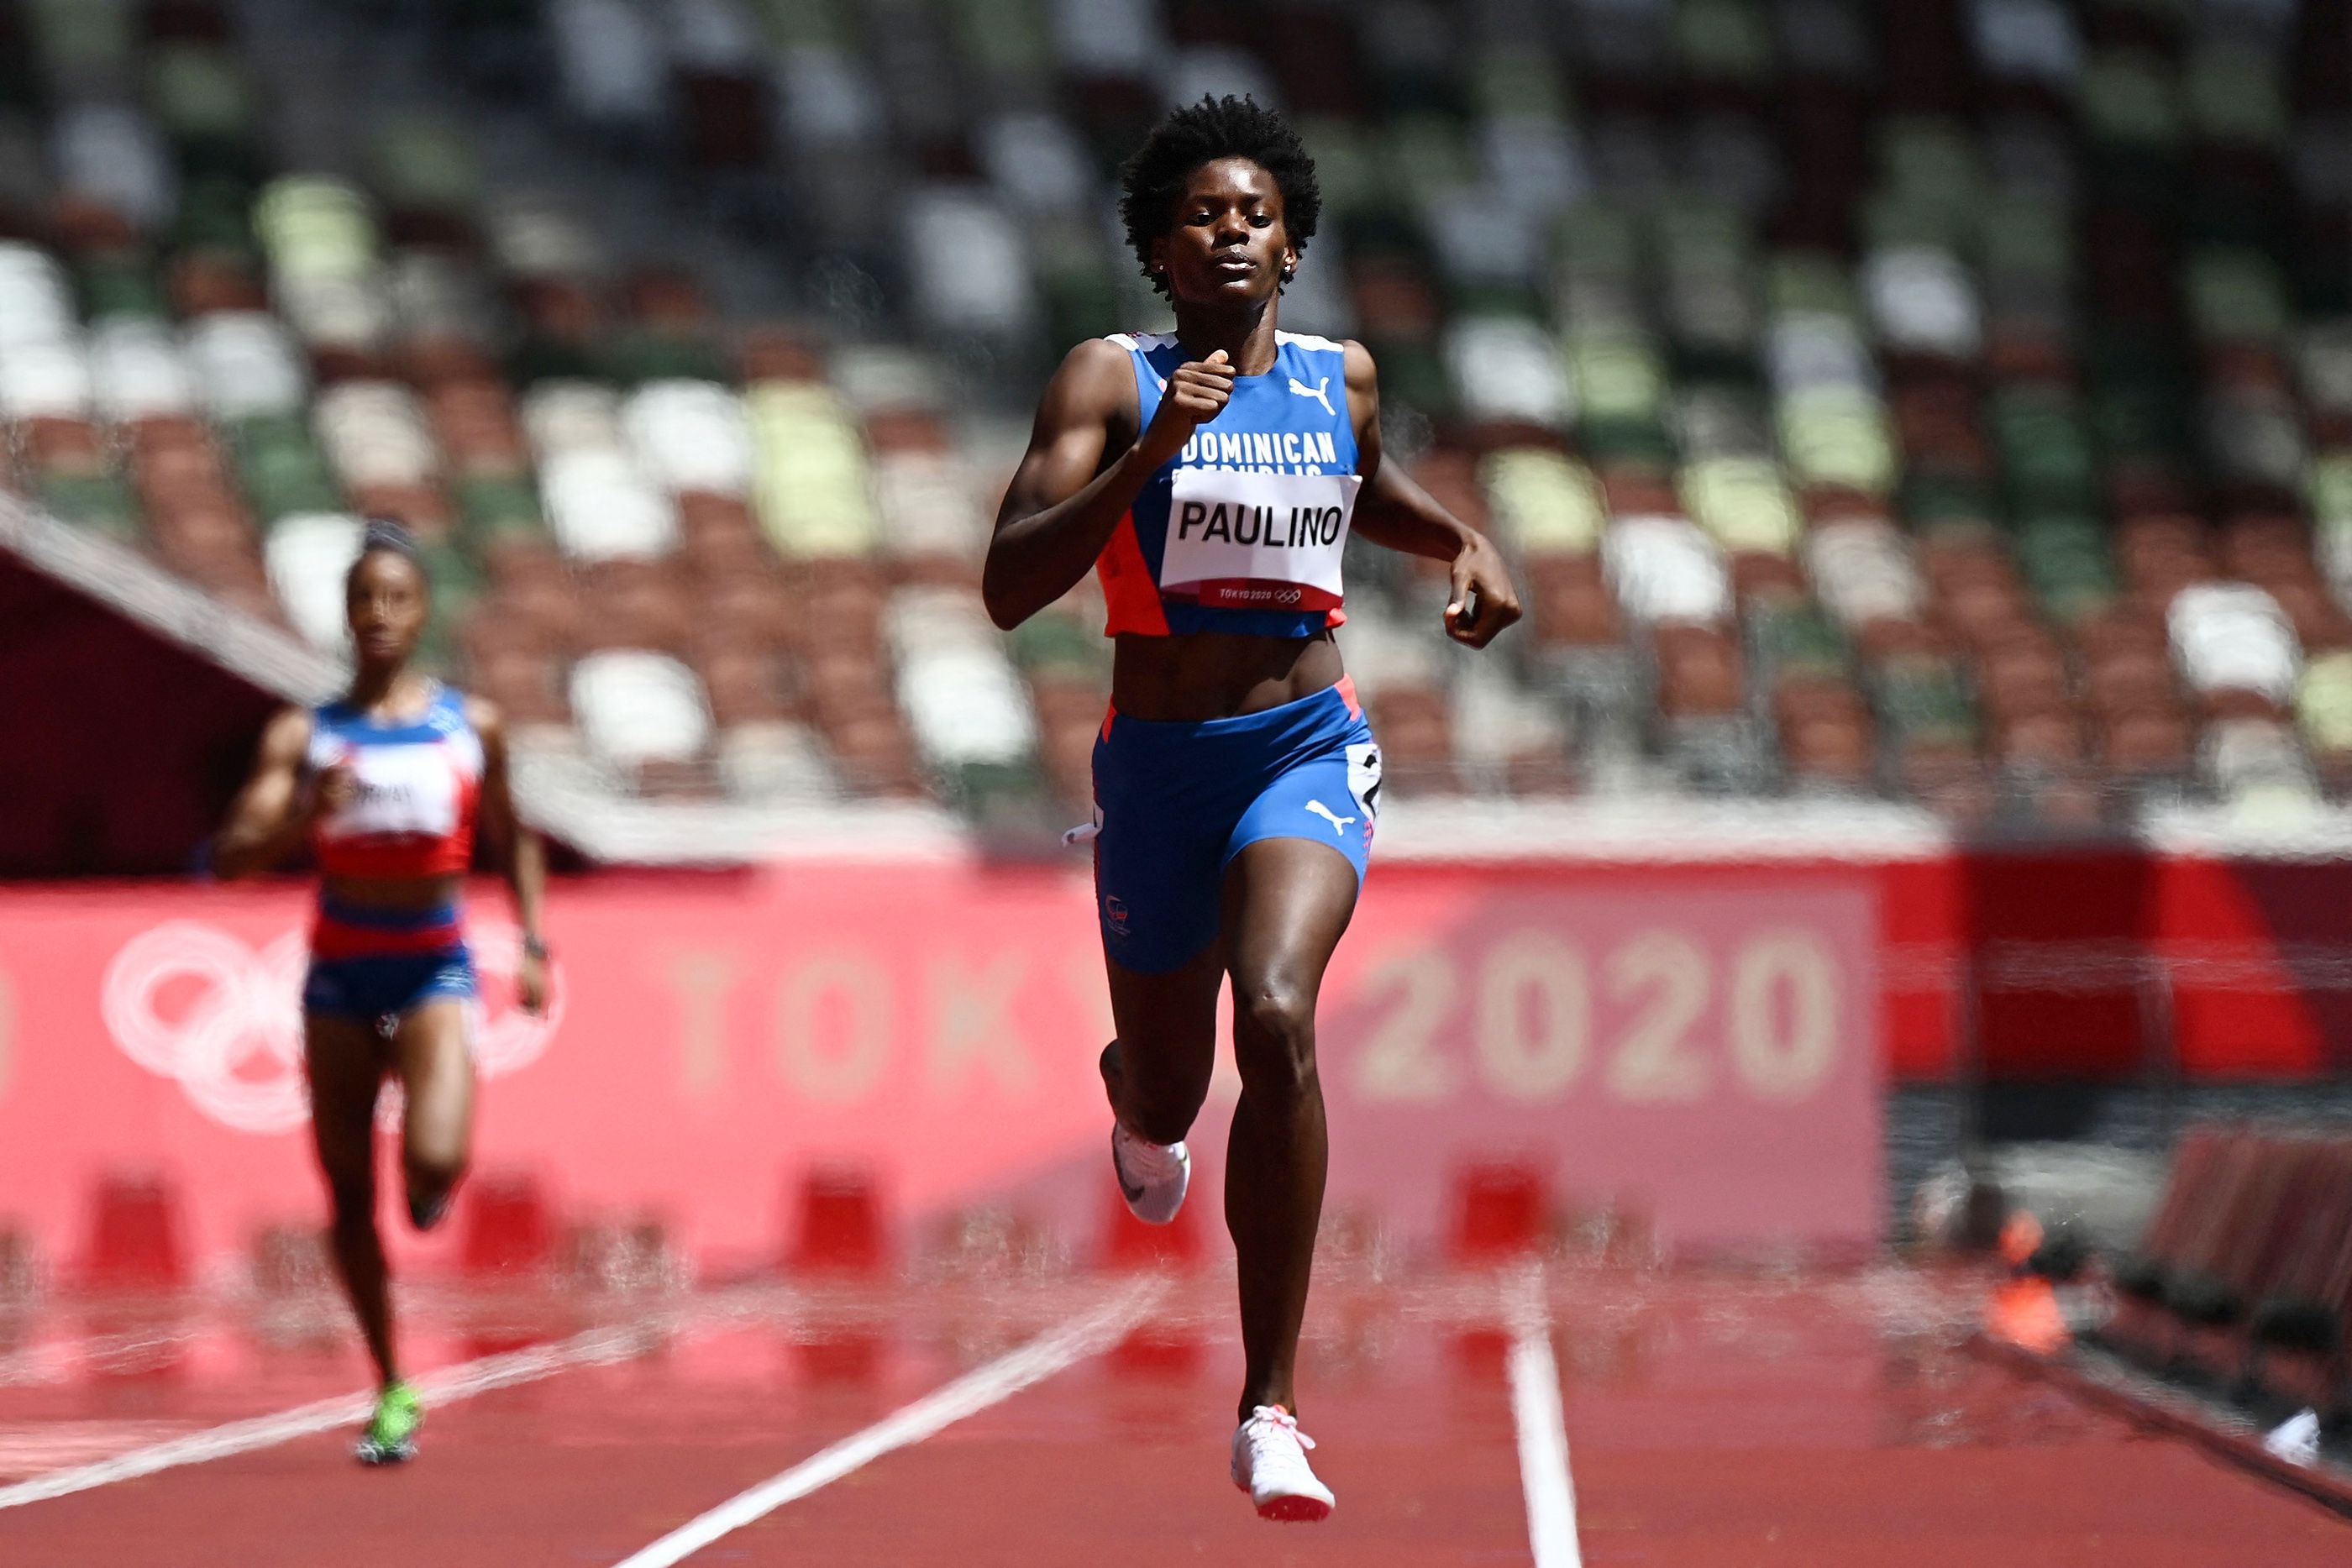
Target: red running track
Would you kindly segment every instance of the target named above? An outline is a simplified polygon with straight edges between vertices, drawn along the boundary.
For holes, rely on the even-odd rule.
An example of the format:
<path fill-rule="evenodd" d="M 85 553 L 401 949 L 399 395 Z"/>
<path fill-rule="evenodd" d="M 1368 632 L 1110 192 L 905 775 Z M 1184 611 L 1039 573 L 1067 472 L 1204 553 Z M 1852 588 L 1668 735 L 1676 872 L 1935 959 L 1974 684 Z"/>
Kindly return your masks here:
<path fill-rule="evenodd" d="M 2291 1567 L 2352 1561 L 2352 1528 L 2310 1503 L 1963 1352 L 1976 1285 L 1889 1269 L 1832 1279 L 1559 1271 L 1547 1282 L 1583 1563 L 1705 1567 L 1771 1563 L 1970 1568 L 2097 1563 Z M 436 1404 L 417 1464 L 362 1472 L 347 1458 L 348 1427 L 0 1511 L 0 1563 L 30 1568 L 190 1564 L 609 1568 L 692 1519 L 1110 1295 L 1119 1281 L 962 1278 L 887 1291 L 758 1290 L 664 1303 L 569 1303 L 423 1294 L 410 1307 L 419 1366 L 461 1364 L 523 1339 L 600 1347 L 529 1381 Z M 1322 1527 L 1261 1525 L 1223 1473 L 1237 1364 L 1227 1284 L 1212 1277 L 1173 1282 L 1139 1340 L 1084 1360 L 725 1535 L 685 1560 L 694 1563 L 1075 1564 L 1251 1562 L 1390 1567 L 1531 1561 L 1498 1279 L 1468 1276 L 1390 1281 L 1331 1270 L 1310 1309 L 1307 1425 L 1340 1508 Z M 332 1302 L 310 1300 L 271 1307 L 174 1304 L 138 1318 L 65 1311 L 0 1326 L 0 1503 L 11 1484 L 352 1389 L 360 1372 Z M 566 1338 L 630 1314 L 675 1314 L 667 1333 L 628 1342 Z"/>

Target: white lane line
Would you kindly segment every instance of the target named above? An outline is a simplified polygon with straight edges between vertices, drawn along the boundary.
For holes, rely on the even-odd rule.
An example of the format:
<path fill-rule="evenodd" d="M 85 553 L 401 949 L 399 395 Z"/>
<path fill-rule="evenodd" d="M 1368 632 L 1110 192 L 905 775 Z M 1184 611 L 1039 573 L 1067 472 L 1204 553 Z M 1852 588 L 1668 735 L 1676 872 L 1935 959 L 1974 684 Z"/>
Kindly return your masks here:
<path fill-rule="evenodd" d="M 1559 1373 L 1550 1341 L 1550 1321 L 1545 1300 L 1541 1264 L 1531 1264 L 1511 1279 L 1506 1290 L 1505 1311 L 1511 1335 L 1507 1364 L 1530 1545 L 1537 1568 L 1582 1568 Z"/>
<path fill-rule="evenodd" d="M 105 1460 L 43 1474 L 0 1489 L 0 1509 L 23 1506 L 160 1472 L 277 1446 L 322 1431 L 363 1421 L 373 1408 L 374 1394 L 361 1393 L 320 1401 L 274 1414 L 234 1422 L 127 1452 Z M 689 1322 L 699 1328 L 707 1318 L 740 1314 L 671 1310 L 630 1322 L 591 1329 L 568 1339 L 450 1366 L 413 1379 L 429 1410 L 498 1389 L 542 1379 L 577 1366 L 614 1364 L 634 1359 Z"/>
<path fill-rule="evenodd" d="M 623 1560 L 615 1568 L 668 1568 L 707 1545 L 898 1448 L 916 1444 L 1056 1373 L 1107 1350 L 1143 1319 L 1169 1288 L 1166 1279 L 1156 1276 L 1136 1281 L 1102 1305 L 1069 1320 L 1003 1356 L 981 1366 L 761 1483 L 752 1487 Z"/>
<path fill-rule="evenodd" d="M 176 1325 L 166 1330 L 133 1330 L 100 1334 L 68 1335 L 39 1341 L 0 1356 L 0 1387 L 55 1385 L 71 1381 L 84 1364 L 93 1362 L 121 1363 L 181 1343 L 194 1343 L 206 1331 L 200 1325 Z"/>

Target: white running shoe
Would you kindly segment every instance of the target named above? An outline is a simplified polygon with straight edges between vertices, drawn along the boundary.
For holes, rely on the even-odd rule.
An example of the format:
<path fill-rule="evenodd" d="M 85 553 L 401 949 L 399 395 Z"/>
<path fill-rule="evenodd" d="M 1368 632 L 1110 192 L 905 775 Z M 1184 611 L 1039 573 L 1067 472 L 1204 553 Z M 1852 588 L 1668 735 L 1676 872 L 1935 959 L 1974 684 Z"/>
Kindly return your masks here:
<path fill-rule="evenodd" d="M 1284 1406 L 1260 1405 L 1236 1430 L 1232 1442 L 1231 1477 L 1237 1488 L 1249 1493 L 1261 1519 L 1288 1522 L 1313 1522 L 1327 1519 L 1335 1506 L 1335 1496 L 1312 1472 L 1304 1453 L 1316 1446 Z"/>
<path fill-rule="evenodd" d="M 1189 1186 L 1190 1155 L 1185 1142 L 1164 1145 L 1139 1138 L 1115 1121 L 1111 1142 L 1115 1172 L 1121 1194 L 1132 1214 L 1147 1224 L 1160 1225 L 1171 1223 L 1181 1207 Z"/>

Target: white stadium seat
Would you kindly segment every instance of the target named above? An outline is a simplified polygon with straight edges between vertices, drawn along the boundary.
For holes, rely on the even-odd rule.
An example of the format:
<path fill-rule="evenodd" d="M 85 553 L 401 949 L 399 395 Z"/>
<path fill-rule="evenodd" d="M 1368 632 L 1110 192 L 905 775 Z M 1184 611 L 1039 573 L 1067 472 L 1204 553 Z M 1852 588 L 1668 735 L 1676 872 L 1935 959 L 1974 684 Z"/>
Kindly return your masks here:
<path fill-rule="evenodd" d="M 590 747 L 606 761 L 625 769 L 652 761 L 690 761 L 704 756 L 711 746 L 713 727 L 701 686 L 688 667 L 667 654 L 627 649 L 594 652 L 573 665 L 570 679 L 571 702 Z"/>
<path fill-rule="evenodd" d="M 1603 533 L 1601 549 L 1606 578 L 1627 613 L 1642 622 L 1720 622 L 1731 612 L 1730 584 L 1716 545 L 1704 530 L 1685 518 L 1658 513 L 1619 517 Z"/>
<path fill-rule="evenodd" d="M 270 527 L 263 549 L 270 585 L 296 627 L 313 645 L 330 651 L 341 649 L 348 636 L 344 581 L 360 549 L 364 527 L 358 518 L 342 514 L 297 513 L 279 518 Z"/>

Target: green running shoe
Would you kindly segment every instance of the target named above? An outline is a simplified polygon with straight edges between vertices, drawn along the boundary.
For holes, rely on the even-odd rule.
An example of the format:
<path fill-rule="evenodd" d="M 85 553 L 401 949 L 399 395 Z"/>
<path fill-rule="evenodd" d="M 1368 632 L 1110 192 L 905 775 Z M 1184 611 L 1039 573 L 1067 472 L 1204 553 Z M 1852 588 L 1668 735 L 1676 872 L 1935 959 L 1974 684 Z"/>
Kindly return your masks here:
<path fill-rule="evenodd" d="M 385 1387 L 381 1395 L 372 1418 L 355 1447 L 355 1455 L 362 1465 L 376 1466 L 401 1463 L 415 1457 L 415 1434 L 425 1417 L 421 1401 L 413 1386 L 403 1380 Z"/>

